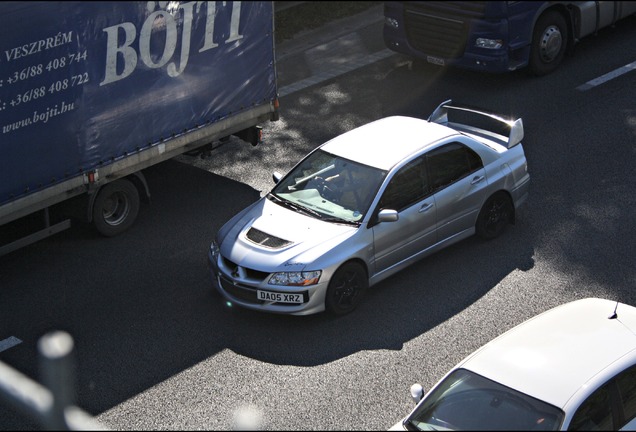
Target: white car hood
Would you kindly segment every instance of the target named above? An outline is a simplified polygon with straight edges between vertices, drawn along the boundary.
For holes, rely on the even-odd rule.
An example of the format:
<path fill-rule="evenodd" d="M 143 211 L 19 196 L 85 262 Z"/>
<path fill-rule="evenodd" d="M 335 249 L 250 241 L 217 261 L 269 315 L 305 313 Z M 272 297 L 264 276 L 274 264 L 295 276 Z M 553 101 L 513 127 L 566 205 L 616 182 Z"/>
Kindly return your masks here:
<path fill-rule="evenodd" d="M 323 221 L 292 210 L 272 202 L 266 198 L 262 198 L 232 226 L 220 246 L 222 255 L 238 265 L 265 272 L 284 271 L 315 270 L 320 268 L 310 268 L 316 261 L 334 247 L 351 236 L 358 230 L 357 226 Z"/>

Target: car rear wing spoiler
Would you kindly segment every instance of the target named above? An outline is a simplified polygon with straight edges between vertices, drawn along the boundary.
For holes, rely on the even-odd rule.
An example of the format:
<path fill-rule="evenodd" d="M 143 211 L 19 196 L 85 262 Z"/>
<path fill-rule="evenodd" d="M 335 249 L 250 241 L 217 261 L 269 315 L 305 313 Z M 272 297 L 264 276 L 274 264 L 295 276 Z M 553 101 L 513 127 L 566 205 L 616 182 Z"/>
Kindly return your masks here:
<path fill-rule="evenodd" d="M 452 105 L 452 100 L 449 99 L 438 106 L 429 117 L 428 121 L 449 126 L 448 114 L 449 110 L 463 111 L 487 117 L 501 123 L 508 130 L 509 128 L 508 136 L 503 140 L 507 148 L 511 148 L 520 143 L 524 136 L 524 132 L 522 119 L 505 118 L 497 114 L 491 113 L 478 108 L 471 107 L 464 105 Z M 456 124 L 462 129 L 490 134 L 495 133 L 498 135 L 503 136 L 497 132 L 480 128 L 473 127 L 463 124 Z"/>

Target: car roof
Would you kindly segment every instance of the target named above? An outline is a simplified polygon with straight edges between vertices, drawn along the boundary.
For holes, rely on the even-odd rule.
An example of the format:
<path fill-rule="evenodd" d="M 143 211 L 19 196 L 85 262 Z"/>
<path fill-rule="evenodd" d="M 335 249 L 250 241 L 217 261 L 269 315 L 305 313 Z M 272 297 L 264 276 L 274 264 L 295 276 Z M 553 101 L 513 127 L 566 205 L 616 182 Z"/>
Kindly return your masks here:
<path fill-rule="evenodd" d="M 459 134 L 455 130 L 446 126 L 416 118 L 404 116 L 390 116 L 368 123 L 336 137 L 324 144 L 321 148 L 330 153 L 371 166 L 385 170 L 389 170 L 396 164 L 408 156 L 419 150 L 444 138 Z"/>
<path fill-rule="evenodd" d="M 536 316 L 517 326 L 488 343 L 457 365 L 556 406 L 563 408 L 576 392 L 599 375 L 617 373 L 613 369 L 622 363 L 616 361 L 630 359 L 632 365 L 636 362 L 636 308 L 625 304 L 603 299 L 589 298 L 564 304 Z M 617 318 L 609 318 L 616 308 Z"/>

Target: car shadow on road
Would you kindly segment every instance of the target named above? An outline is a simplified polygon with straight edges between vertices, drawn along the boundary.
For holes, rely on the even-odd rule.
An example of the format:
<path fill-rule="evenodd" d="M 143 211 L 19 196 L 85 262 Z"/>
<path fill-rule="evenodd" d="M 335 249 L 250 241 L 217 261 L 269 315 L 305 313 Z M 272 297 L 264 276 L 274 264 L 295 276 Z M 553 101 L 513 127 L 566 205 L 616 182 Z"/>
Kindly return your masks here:
<path fill-rule="evenodd" d="M 221 225 L 238 211 L 259 198 L 259 192 L 246 185 L 180 162 L 168 161 L 148 170 L 146 176 L 152 193 L 151 204 L 143 206 L 135 226 L 123 236 L 102 239 L 88 227 L 80 225 L 0 260 L 3 288 L 0 297 L 6 328 L 18 333 L 25 343 L 0 355 L 2 359 L 36 380 L 39 375 L 35 345 L 38 337 L 51 330 L 65 330 L 75 339 L 79 406 L 91 413 L 101 413 L 226 349 L 255 360 L 281 365 L 314 366 L 333 362 L 364 350 L 400 350 L 404 344 L 460 313 L 511 273 L 532 267 L 532 244 L 529 233 L 523 225 L 512 227 L 502 238 L 488 242 L 469 239 L 418 263 L 370 289 L 365 300 L 357 310 L 347 316 L 335 317 L 326 313 L 304 317 L 265 314 L 228 307 L 221 297 L 212 291 L 207 268 L 207 251 L 212 238 Z M 18 317 L 28 317 L 23 323 L 17 324 Z"/>
<path fill-rule="evenodd" d="M 314 366 L 335 361 L 363 350 L 401 350 L 405 343 L 425 333 L 463 311 L 487 293 L 512 272 L 529 270 L 534 266 L 532 245 L 519 236 L 528 235 L 522 227 L 513 227 L 500 238 L 486 243 L 476 238 L 471 238 L 427 258 L 369 289 L 362 304 L 349 315 L 337 317 L 327 313 L 304 317 L 279 316 L 240 310 L 226 311 L 234 337 L 230 338 L 228 348 L 242 355 L 271 363 L 300 366 Z"/>

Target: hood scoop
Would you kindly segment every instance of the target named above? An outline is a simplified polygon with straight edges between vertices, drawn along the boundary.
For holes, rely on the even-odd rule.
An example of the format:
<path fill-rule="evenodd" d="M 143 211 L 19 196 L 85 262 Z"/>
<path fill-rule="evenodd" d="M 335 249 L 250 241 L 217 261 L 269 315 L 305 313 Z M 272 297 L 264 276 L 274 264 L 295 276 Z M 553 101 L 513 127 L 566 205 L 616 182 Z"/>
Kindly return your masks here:
<path fill-rule="evenodd" d="M 292 244 L 292 242 L 268 234 L 252 227 L 248 231 L 246 234 L 246 238 L 251 241 L 261 246 L 273 249 L 280 249 Z"/>

